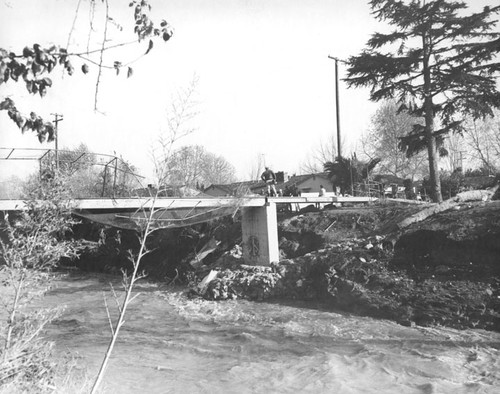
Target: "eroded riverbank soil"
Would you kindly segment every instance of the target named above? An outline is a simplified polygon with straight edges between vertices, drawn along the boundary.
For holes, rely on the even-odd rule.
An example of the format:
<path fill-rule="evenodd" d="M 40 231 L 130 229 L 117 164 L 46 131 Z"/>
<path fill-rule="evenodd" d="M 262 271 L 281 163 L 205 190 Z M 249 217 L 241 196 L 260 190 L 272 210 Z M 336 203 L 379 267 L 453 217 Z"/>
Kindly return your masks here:
<path fill-rule="evenodd" d="M 241 227 L 238 217 L 221 219 L 192 227 L 159 231 L 148 241 L 148 248 L 153 251 L 142 262 L 141 267 L 152 281 L 189 285 L 191 295 L 218 300 L 241 298 L 255 300 L 297 299 L 320 303 L 331 308 L 357 314 L 394 320 L 405 325 L 445 325 L 459 328 L 474 327 L 500 331 L 500 201 L 458 203 L 452 209 L 436 214 L 402 229 L 397 226 L 402 220 L 422 210 L 422 206 L 387 202 L 365 207 L 332 207 L 319 210 L 312 207 L 301 213 L 280 213 L 279 220 L 280 262 L 270 267 L 245 266 L 241 256 Z M 130 269 L 129 250 L 135 251 L 138 247 L 137 235 L 132 232 L 84 224 L 75 230 L 80 236 L 94 241 L 98 247 L 88 250 L 77 264 L 82 269 L 119 273 L 120 269 Z M 198 284 L 212 271 L 215 279 L 201 289 Z"/>
<path fill-rule="evenodd" d="M 199 279 L 211 270 L 218 271 L 216 278 L 201 292 L 205 298 L 218 299 L 245 298 L 259 300 L 286 298 L 301 299 L 322 302 L 334 308 L 358 314 L 391 319 L 406 325 L 445 325 L 459 328 L 474 327 L 500 331 L 500 201 L 461 203 L 450 210 L 439 213 L 399 231 L 394 224 L 423 208 L 413 205 L 386 204 L 362 208 L 341 208 L 306 213 L 280 219 L 280 244 L 283 260 L 278 264 L 266 268 L 241 265 L 240 255 L 233 250 L 210 264 L 201 266 L 198 271 Z"/>

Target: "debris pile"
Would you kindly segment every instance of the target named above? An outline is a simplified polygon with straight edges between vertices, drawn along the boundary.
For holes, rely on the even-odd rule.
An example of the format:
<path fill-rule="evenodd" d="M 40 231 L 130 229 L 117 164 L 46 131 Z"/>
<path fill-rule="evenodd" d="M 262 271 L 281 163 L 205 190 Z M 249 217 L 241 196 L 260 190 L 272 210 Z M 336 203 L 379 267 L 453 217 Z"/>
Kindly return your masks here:
<path fill-rule="evenodd" d="M 444 325 L 458 328 L 475 327 L 500 331 L 500 248 L 497 241 L 500 236 L 500 204 L 484 206 L 484 203 L 476 203 L 439 213 L 407 228 L 402 237 L 400 232 L 381 235 L 364 231 L 367 223 L 375 230 L 383 227 L 384 223 L 354 215 L 350 222 L 344 218 L 337 218 L 337 222 L 343 222 L 352 231 L 358 230 L 355 237 L 332 240 L 327 226 L 335 219 L 333 212 L 326 218 L 324 212 L 310 213 L 288 221 L 286 232 L 279 245 L 295 245 L 295 250 L 305 249 L 300 238 L 300 221 L 306 223 L 306 243 L 317 242 L 316 235 L 323 238 L 322 248 L 291 258 L 286 258 L 269 267 L 255 267 L 242 264 L 241 249 L 233 249 L 205 268 L 200 278 L 212 271 L 213 278 L 202 291 L 196 291 L 197 295 L 213 300 L 235 299 L 240 298 L 253 300 L 290 299 L 307 300 L 334 308 L 363 315 L 394 320 L 404 325 Z M 328 225 L 318 226 L 312 238 L 311 229 L 314 220 Z M 292 233 L 291 227 L 296 227 L 296 234 L 289 239 L 285 235 Z M 395 213 L 386 213 L 378 216 L 388 215 L 394 224 Z M 336 228 L 337 234 L 342 233 L 341 228 Z M 442 229 L 452 230 L 445 234 Z"/>

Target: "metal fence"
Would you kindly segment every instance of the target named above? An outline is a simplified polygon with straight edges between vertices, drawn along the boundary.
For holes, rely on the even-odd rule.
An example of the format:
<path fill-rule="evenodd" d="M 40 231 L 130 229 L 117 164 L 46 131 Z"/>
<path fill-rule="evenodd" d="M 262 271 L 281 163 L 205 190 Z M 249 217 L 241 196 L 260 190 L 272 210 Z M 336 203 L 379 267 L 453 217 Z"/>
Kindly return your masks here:
<path fill-rule="evenodd" d="M 37 172 L 40 179 L 53 176 L 58 172 L 70 177 L 76 177 L 84 171 L 88 172 L 86 176 L 91 184 L 88 195 L 82 195 L 77 197 L 115 197 L 125 193 L 125 184 L 135 187 L 141 187 L 141 179 L 145 178 L 137 173 L 129 164 L 119 157 L 112 155 L 80 151 L 47 149 L 27 148 L 10 148 L 0 147 L 0 170 L 3 162 L 31 162 L 36 163 L 31 172 Z M 0 196 L 4 198 L 16 198 L 20 196 Z M 8 179 L 1 183 L 8 183 Z"/>

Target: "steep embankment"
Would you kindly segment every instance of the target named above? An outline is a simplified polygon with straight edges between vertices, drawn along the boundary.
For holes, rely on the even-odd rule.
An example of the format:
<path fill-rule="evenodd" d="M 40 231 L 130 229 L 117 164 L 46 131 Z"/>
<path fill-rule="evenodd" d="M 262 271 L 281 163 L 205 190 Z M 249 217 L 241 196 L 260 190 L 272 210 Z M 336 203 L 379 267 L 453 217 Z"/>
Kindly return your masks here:
<path fill-rule="evenodd" d="M 456 327 L 479 327 L 500 331 L 500 201 L 484 202 L 465 202 L 450 204 L 447 210 L 435 213 L 423 219 L 422 206 L 393 203 L 378 204 L 368 207 L 334 208 L 298 214 L 281 214 L 279 220 L 279 233 L 281 261 L 272 267 L 253 267 L 242 265 L 241 250 L 241 228 L 238 218 L 227 218 L 187 228 L 158 231 L 147 243 L 151 252 L 144 260 L 141 267 L 150 279 L 179 284 L 189 284 L 193 293 L 211 299 L 245 298 L 255 300 L 278 299 L 301 299 L 358 314 L 391 319 L 406 325 L 417 324 L 422 325 L 441 324 Z M 80 268 L 109 272 L 118 272 L 131 267 L 129 250 L 137 250 L 137 234 L 85 223 L 74 230 L 77 235 L 95 242 L 95 247 L 88 250 L 77 263 Z M 200 282 L 211 270 L 213 281 L 200 287 Z M 422 220 L 410 223 L 417 213 Z"/>
<path fill-rule="evenodd" d="M 376 317 L 392 319 L 406 325 L 417 324 L 422 325 L 441 324 L 456 327 L 478 327 L 500 331 L 500 201 L 487 202 L 466 202 L 400 229 L 395 225 L 418 211 L 422 207 L 393 204 L 362 208 L 334 209 L 308 213 L 282 219 L 280 223 L 280 245 L 284 259 L 278 264 L 269 268 L 241 266 L 238 252 L 227 253 L 211 264 L 202 266 L 198 273 L 200 277 L 212 270 L 218 270 L 216 278 L 201 290 L 205 298 L 221 299 L 242 297 L 252 299 L 292 298 L 314 300 L 345 311 Z"/>

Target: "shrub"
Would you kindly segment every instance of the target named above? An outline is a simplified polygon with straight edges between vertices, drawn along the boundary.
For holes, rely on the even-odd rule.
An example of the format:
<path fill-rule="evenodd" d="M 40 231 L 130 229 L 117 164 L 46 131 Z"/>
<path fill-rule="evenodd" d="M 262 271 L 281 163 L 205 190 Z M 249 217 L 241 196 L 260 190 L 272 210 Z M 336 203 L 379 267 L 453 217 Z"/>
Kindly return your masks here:
<path fill-rule="evenodd" d="M 70 202 L 67 198 L 69 193 L 61 179 L 54 178 L 30 185 L 25 203 L 27 209 L 14 218 L 5 217 L 2 224 L 7 241 L 0 241 L 1 247 L 0 276 L 2 303 L 6 320 L 0 324 L 1 339 L 0 346 L 0 386 L 9 391 L 32 392 L 46 392 L 55 390 L 54 384 L 56 365 L 51 356 L 52 343 L 43 340 L 40 336 L 45 326 L 56 318 L 60 312 L 59 308 L 29 311 L 28 307 L 34 299 L 43 296 L 50 286 L 50 272 L 57 264 L 62 257 L 75 257 L 78 252 L 78 244 L 71 239 L 71 226 L 76 223 L 71 217 Z"/>
<path fill-rule="evenodd" d="M 461 169 L 458 169 L 452 172 L 443 172 L 440 174 L 441 186 L 441 191 L 443 198 L 447 199 L 456 196 L 459 192 L 463 191 L 464 185 L 464 177 L 463 173 Z M 427 177 L 423 179 L 421 194 L 427 195 L 431 195 L 431 187 L 429 179 Z"/>

